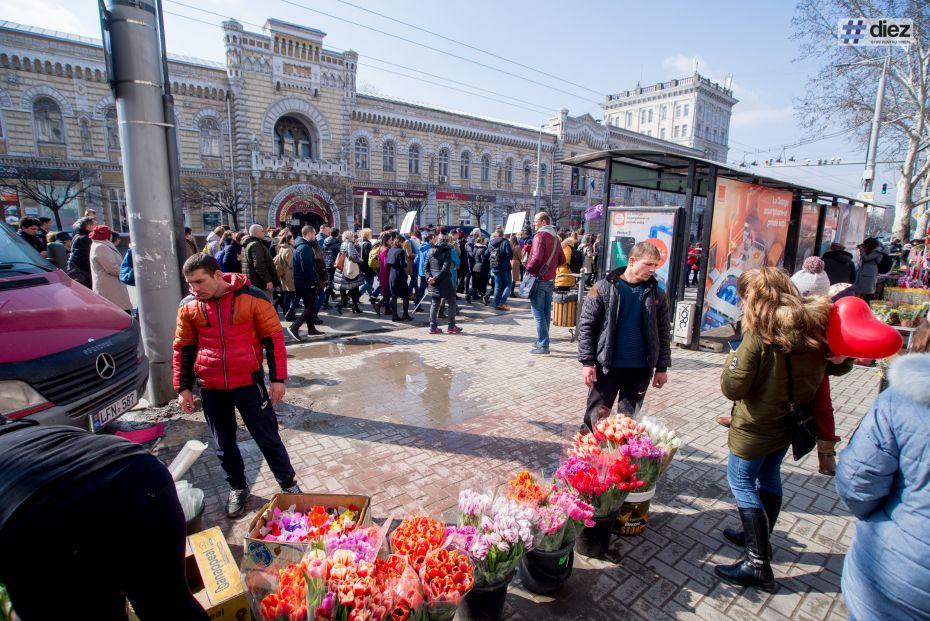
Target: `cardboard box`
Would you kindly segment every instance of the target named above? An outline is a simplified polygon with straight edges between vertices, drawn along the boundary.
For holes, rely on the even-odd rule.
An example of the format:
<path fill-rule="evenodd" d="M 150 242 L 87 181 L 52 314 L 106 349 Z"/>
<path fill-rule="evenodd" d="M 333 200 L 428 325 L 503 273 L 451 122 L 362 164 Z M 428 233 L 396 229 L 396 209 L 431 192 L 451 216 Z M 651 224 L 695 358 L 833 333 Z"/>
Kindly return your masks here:
<path fill-rule="evenodd" d="M 250 562 L 249 566 L 268 567 L 277 557 L 284 556 L 290 559 L 300 559 L 310 546 L 310 543 L 282 543 L 263 540 L 259 529 L 271 518 L 274 508 L 286 509 L 292 505 L 296 506 L 297 511 L 306 512 L 316 505 L 328 507 L 358 507 L 357 525 L 362 526 L 371 525 L 370 504 L 370 497 L 362 495 L 347 495 L 306 493 L 304 494 L 278 494 L 254 517 L 249 526 L 249 530 L 244 542 L 243 551 Z"/>
<path fill-rule="evenodd" d="M 218 526 L 187 536 L 186 566 L 187 580 L 192 593 L 208 614 L 211 620 L 220 621 L 250 621 L 252 618 L 246 593 L 242 585 L 238 567 L 222 532 Z M 128 611 L 130 621 L 139 621 L 130 604 Z"/>

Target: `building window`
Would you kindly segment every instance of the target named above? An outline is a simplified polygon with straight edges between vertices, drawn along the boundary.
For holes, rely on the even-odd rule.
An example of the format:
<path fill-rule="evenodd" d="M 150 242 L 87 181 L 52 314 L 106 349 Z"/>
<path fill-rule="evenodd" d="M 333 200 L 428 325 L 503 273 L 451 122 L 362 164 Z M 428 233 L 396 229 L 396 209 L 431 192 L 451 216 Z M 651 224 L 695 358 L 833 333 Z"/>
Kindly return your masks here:
<path fill-rule="evenodd" d="M 687 117 L 689 114 L 690 109 L 690 105 L 687 101 L 684 105 L 683 111 L 683 115 Z"/>
<path fill-rule="evenodd" d="M 666 128 L 661 128 L 660 131 L 660 138 L 664 140 L 666 137 Z"/>
<path fill-rule="evenodd" d="M 120 148 L 117 113 L 115 107 L 111 107 L 107 109 L 105 117 L 105 137 L 107 150 L 119 150 Z"/>
<path fill-rule="evenodd" d="M 461 154 L 460 167 L 460 178 L 464 180 L 466 179 L 470 179 L 470 153 L 466 151 Z"/>
<path fill-rule="evenodd" d="M 395 144 L 391 141 L 386 141 L 382 146 L 382 170 L 385 172 L 395 172 Z"/>
<path fill-rule="evenodd" d="M 222 153 L 220 129 L 215 119 L 209 118 L 201 120 L 199 128 L 201 136 L 201 155 L 209 157 L 220 158 Z"/>
<path fill-rule="evenodd" d="M 523 183 L 524 187 L 529 187 L 532 174 L 532 169 L 531 165 L 529 161 L 524 161 L 523 166 Z"/>
<path fill-rule="evenodd" d="M 292 117 L 285 116 L 277 121 L 274 128 L 276 149 L 277 156 L 290 156 L 301 159 L 310 159 L 312 155 L 312 145 L 309 133 L 303 123 Z"/>
<path fill-rule="evenodd" d="M 366 138 L 360 136 L 355 142 L 355 170 L 369 170 L 369 144 Z"/>
<path fill-rule="evenodd" d="M 648 122 L 653 122 L 653 110 L 651 107 L 648 111 Z"/>
<path fill-rule="evenodd" d="M 408 174 L 420 174 L 420 149 L 419 145 L 413 144 L 408 148 Z"/>
<path fill-rule="evenodd" d="M 676 104 L 675 107 L 675 118 L 681 117 L 682 113 L 682 108 L 680 104 Z"/>
<path fill-rule="evenodd" d="M 668 107 L 665 103 L 660 108 L 660 120 L 665 120 L 667 119 Z"/>
<path fill-rule="evenodd" d="M 444 148 L 439 151 L 438 158 L 438 173 L 440 177 L 448 178 L 449 156 L 449 150 Z"/>
<path fill-rule="evenodd" d="M 508 158 L 505 163 L 504 176 L 504 180 L 505 184 L 513 184 L 514 167 L 514 162 L 512 158 Z"/>
<path fill-rule="evenodd" d="M 33 110 L 36 138 L 38 142 L 57 144 L 64 144 L 64 127 L 60 108 L 55 101 L 47 97 L 43 97 L 36 100 L 33 105 Z"/>
<path fill-rule="evenodd" d="M 681 135 L 684 139 L 684 137 L 688 137 L 688 125 L 683 123 L 681 131 Z"/>
<path fill-rule="evenodd" d="M 673 129 L 673 138 L 678 138 L 679 136 L 679 126 L 677 125 L 675 125 Z"/>
<path fill-rule="evenodd" d="M 547 165 L 541 162 L 539 170 L 539 187 L 544 190 L 546 186 L 547 172 Z"/>
<path fill-rule="evenodd" d="M 632 127 L 633 123 L 633 112 L 627 112 L 626 115 L 626 126 L 627 128 Z"/>
<path fill-rule="evenodd" d="M 123 188 L 108 188 L 108 189 L 109 224 L 113 230 L 123 233 L 128 232 L 128 220 L 126 212 L 126 200 Z"/>
<path fill-rule="evenodd" d="M 491 159 L 489 155 L 484 155 L 481 159 L 481 181 L 488 182 L 490 178 Z"/>
<path fill-rule="evenodd" d="M 90 121 L 84 117 L 80 122 L 79 125 L 82 149 L 83 154 L 88 155 L 93 155 L 93 150 L 91 134 Z"/>
<path fill-rule="evenodd" d="M 644 108 L 640 113 L 640 122 L 642 123 L 646 122 L 647 116 L 647 112 Z"/>

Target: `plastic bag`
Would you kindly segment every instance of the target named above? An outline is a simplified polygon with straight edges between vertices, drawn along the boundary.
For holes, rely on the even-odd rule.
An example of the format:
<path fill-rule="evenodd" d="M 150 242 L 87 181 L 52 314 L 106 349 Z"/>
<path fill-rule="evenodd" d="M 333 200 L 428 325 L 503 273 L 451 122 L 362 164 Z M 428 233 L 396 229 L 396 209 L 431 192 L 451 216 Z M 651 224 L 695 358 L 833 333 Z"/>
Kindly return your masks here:
<path fill-rule="evenodd" d="M 391 532 L 389 537 L 392 553 L 405 555 L 415 571 L 419 572 L 428 553 L 441 548 L 445 541 L 446 535 L 446 529 L 443 521 L 430 517 L 426 512 L 420 512 L 404 518 L 398 527 Z"/>
<path fill-rule="evenodd" d="M 391 554 L 382 559 L 378 559 L 375 563 L 378 588 L 381 592 L 392 594 L 392 603 L 390 616 L 393 621 L 415 621 L 424 620 L 428 617 L 425 605 L 425 601 L 419 576 L 408 563 L 406 556 L 398 554 Z"/>
<path fill-rule="evenodd" d="M 192 487 L 187 480 L 175 482 L 177 495 L 183 511 L 186 522 L 190 522 L 202 512 L 204 505 L 204 493 L 201 489 Z"/>
<path fill-rule="evenodd" d="M 452 546 L 448 546 L 431 552 L 426 555 L 419 574 L 425 599 L 425 607 L 431 621 L 446 621 L 453 618 L 462 600 L 475 585 L 474 565 L 468 555 Z"/>

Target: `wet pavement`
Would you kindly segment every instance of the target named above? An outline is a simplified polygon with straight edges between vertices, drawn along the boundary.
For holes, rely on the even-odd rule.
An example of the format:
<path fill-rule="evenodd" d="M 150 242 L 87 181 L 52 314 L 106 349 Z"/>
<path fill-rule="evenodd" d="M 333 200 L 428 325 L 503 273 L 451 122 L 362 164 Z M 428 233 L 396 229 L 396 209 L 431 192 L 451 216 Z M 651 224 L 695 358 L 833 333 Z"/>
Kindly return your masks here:
<path fill-rule="evenodd" d="M 510 314 L 496 314 L 465 324 L 461 335 L 429 335 L 423 326 L 317 343 L 288 345 L 288 394 L 278 410 L 282 435 L 304 491 L 364 493 L 372 497 L 372 512 L 377 519 L 418 511 L 448 516 L 462 487 L 489 486 L 505 480 L 520 468 L 552 470 L 582 418 L 585 398 L 575 347 L 564 328 L 553 328 L 552 356 L 529 356 L 535 333 L 530 313 L 519 308 Z M 723 355 L 674 349 L 669 384 L 661 391 L 650 388 L 643 411 L 678 429 L 685 444 L 658 488 L 645 534 L 616 539 L 603 560 L 577 556 L 573 575 L 560 592 L 550 597 L 531 595 L 515 580 L 507 599 L 507 618 L 541 621 L 552 619 L 845 619 L 839 588 L 841 565 L 855 522 L 839 503 L 831 478 L 816 474 L 816 455 L 784 465 L 785 506 L 773 539 L 778 590 L 773 594 L 738 589 L 718 582 L 711 571 L 715 563 L 731 562 L 739 553 L 719 535 L 723 526 L 736 526 L 736 513 L 725 478 L 726 434 L 713 419 L 730 408 L 718 389 Z M 239 436 L 252 495 L 246 517 L 231 522 L 222 512 L 227 490 L 215 453 L 209 448 L 187 477 L 206 492 L 205 525 L 220 525 L 237 555 L 249 520 L 279 490 L 254 442 L 243 429 Z M 838 433 L 847 438 L 876 394 L 877 380 L 869 371 L 857 370 L 833 383 Z M 182 416 L 175 409 L 156 453 L 167 462 L 190 437 L 211 442 L 201 412 Z"/>

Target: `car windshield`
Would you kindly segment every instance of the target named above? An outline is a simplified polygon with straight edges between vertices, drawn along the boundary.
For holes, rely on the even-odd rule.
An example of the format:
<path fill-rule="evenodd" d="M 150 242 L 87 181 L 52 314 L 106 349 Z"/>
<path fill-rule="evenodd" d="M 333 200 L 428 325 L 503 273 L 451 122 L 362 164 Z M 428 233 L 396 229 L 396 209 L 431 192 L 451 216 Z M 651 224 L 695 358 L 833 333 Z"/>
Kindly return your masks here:
<path fill-rule="evenodd" d="M 0 278 L 26 274 L 36 274 L 49 272 L 55 269 L 53 265 L 44 258 L 31 246 L 24 240 L 6 223 L 0 222 Z"/>

